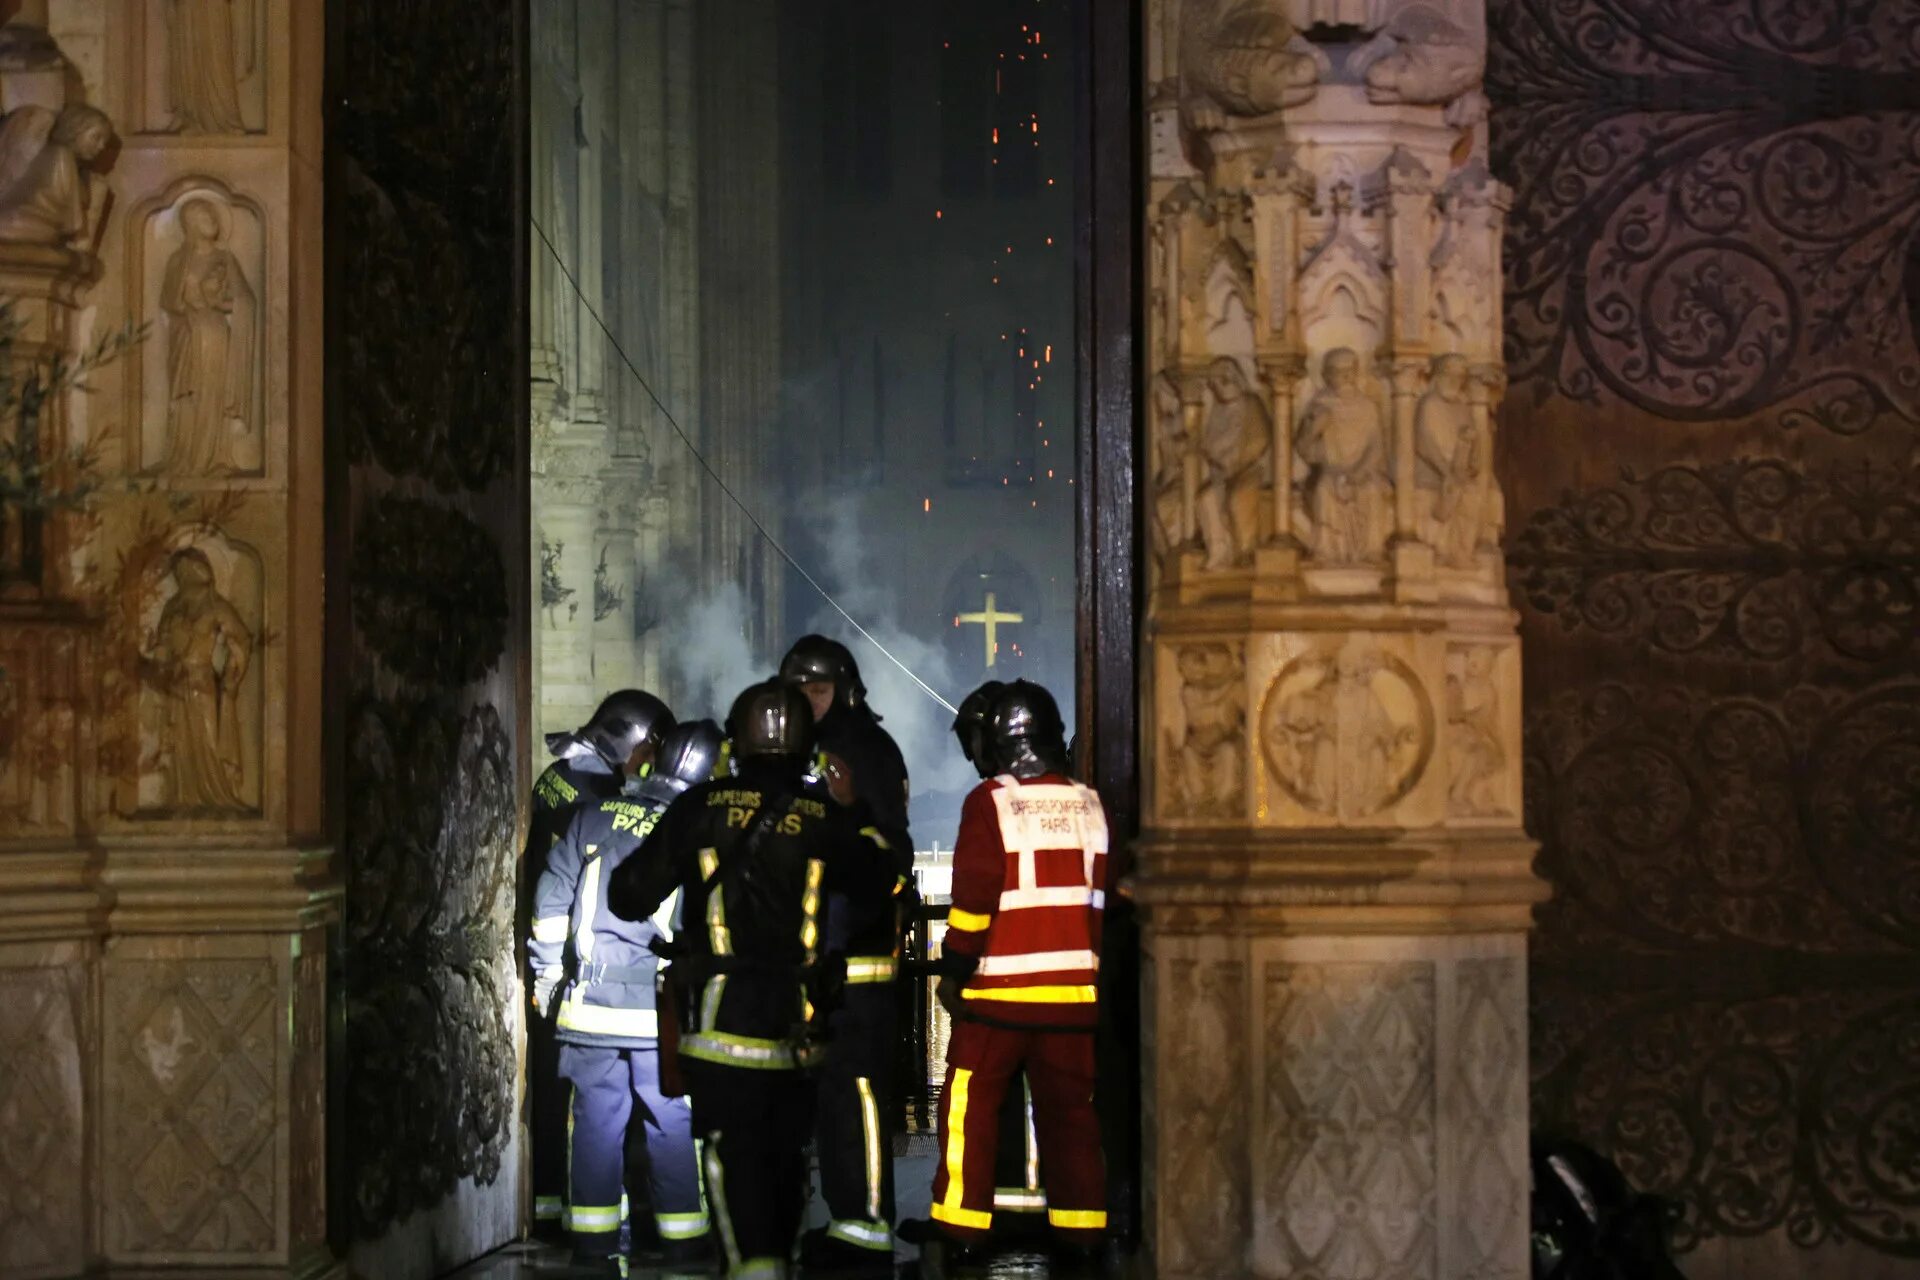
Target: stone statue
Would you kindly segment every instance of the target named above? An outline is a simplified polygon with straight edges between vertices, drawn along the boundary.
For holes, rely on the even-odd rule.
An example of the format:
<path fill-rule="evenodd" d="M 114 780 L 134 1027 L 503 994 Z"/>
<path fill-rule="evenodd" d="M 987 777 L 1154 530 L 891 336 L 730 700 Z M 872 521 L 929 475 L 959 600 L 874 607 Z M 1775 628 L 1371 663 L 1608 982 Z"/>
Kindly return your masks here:
<path fill-rule="evenodd" d="M 240 25 L 245 40 L 237 46 L 246 63 L 236 59 L 236 9 L 243 19 L 251 19 L 253 0 L 169 0 L 169 87 L 175 127 L 181 132 L 199 134 L 231 134 L 247 132 L 239 101 L 238 81 L 243 71 L 251 69 L 252 43 L 249 20 Z"/>
<path fill-rule="evenodd" d="M 1374 38 L 1353 53 L 1347 65 L 1350 72 L 1364 77 L 1370 102 L 1378 104 L 1398 103 L 1430 105 L 1446 104 L 1478 88 L 1484 69 L 1484 55 L 1469 32 L 1440 11 L 1426 4 L 1414 4 L 1400 10 Z"/>
<path fill-rule="evenodd" d="M 1181 391 L 1171 374 L 1163 370 L 1154 377 L 1151 390 L 1152 458 L 1150 510 L 1150 534 L 1155 555 L 1163 561 L 1186 540 L 1185 517 L 1185 457 L 1188 444 Z"/>
<path fill-rule="evenodd" d="M 1184 727 L 1183 737 L 1169 744 L 1177 790 L 1175 810 L 1183 814 L 1229 818 L 1239 815 L 1244 775 L 1244 691 L 1241 659 L 1236 651 L 1224 645 L 1196 645 L 1181 649 L 1177 659 L 1181 682 L 1180 702 Z"/>
<path fill-rule="evenodd" d="M 1265 728 L 1275 774 L 1306 807 L 1331 814 L 1337 807 L 1337 778 L 1340 735 L 1336 697 L 1339 688 L 1338 669 L 1331 663 L 1320 663 L 1306 686 L 1279 702 Z"/>
<path fill-rule="evenodd" d="M 1208 388 L 1213 401 L 1200 438 L 1203 473 L 1195 505 L 1208 569 L 1226 568 L 1245 561 L 1257 540 L 1262 492 L 1270 485 L 1265 463 L 1271 450 L 1270 417 L 1262 398 L 1255 394 L 1239 364 L 1229 357 L 1216 358 L 1208 372 Z"/>
<path fill-rule="evenodd" d="M 1379 404 L 1359 387 L 1360 361 L 1353 349 L 1341 347 L 1327 353 L 1322 364 L 1323 386 L 1309 403 L 1300 427 L 1296 454 L 1308 469 L 1304 490 L 1305 507 L 1312 523 L 1311 556 L 1325 563 L 1353 563 L 1373 559 L 1382 552 L 1392 521 L 1392 494 L 1387 469 L 1388 449 Z"/>
<path fill-rule="evenodd" d="M 1496 650 L 1482 645 L 1465 650 L 1461 672 L 1447 679 L 1447 711 L 1449 727 L 1451 771 L 1449 797 L 1454 811 L 1471 815 L 1488 815 L 1502 810 L 1495 791 L 1507 756 L 1501 737 L 1499 693 L 1492 677 Z"/>
<path fill-rule="evenodd" d="M 79 104 L 66 107 L 57 116 L 46 108 L 27 104 L 8 114 L 0 125 L 0 241 L 65 247 L 88 236 L 90 197 L 88 170 L 116 141 L 110 118 L 96 108 Z"/>
<path fill-rule="evenodd" d="M 1476 425 L 1468 396 L 1468 365 L 1463 355 L 1446 354 L 1432 360 L 1429 387 L 1417 405 L 1415 419 L 1416 481 L 1426 541 L 1435 547 L 1441 562 L 1454 565 L 1470 565 L 1479 537 L 1488 483 L 1487 448 Z"/>
<path fill-rule="evenodd" d="M 167 264 L 159 302 L 169 321 L 168 467 L 177 474 L 218 475 L 238 469 L 238 446 L 255 431 L 255 297 L 234 254 L 223 243 L 222 211 L 209 199 L 195 198 L 182 205 L 178 216 L 184 239 Z"/>
<path fill-rule="evenodd" d="M 1385 806 L 1408 771 L 1407 752 L 1420 744 L 1418 730 L 1395 722 L 1374 686 L 1374 678 L 1383 665 L 1376 653 L 1341 663 L 1339 674 L 1339 719 L 1345 755 L 1342 764 L 1345 771 L 1341 789 L 1344 809 L 1353 814 L 1370 814 Z"/>
<path fill-rule="evenodd" d="M 248 812 L 253 806 L 245 799 L 245 763 L 239 715 L 239 692 L 251 661 L 255 640 L 238 613 L 215 586 L 212 565 L 204 553 L 190 548 L 175 553 L 170 567 L 177 591 L 162 610 L 148 666 L 153 680 L 166 697 L 167 807 L 180 811 Z"/>
<path fill-rule="evenodd" d="M 1206 131 L 1224 128 L 1229 117 L 1260 117 L 1308 100 L 1314 92 L 1320 69 L 1311 47 L 1296 33 L 1282 0 L 1204 0 L 1185 18 L 1182 54 L 1183 114 L 1190 128 Z"/>

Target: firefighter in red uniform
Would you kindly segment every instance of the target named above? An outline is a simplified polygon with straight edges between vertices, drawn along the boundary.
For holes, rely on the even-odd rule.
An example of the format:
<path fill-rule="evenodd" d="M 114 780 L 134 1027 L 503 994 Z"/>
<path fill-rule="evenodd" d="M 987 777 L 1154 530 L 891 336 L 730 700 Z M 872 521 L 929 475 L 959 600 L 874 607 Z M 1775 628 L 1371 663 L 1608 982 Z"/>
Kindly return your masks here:
<path fill-rule="evenodd" d="M 1096 992 L 1107 873 L 1108 831 L 1104 809 L 1096 793 L 1068 777 L 1062 718 L 1052 697 L 1039 685 L 1015 680 L 996 697 L 983 736 L 998 774 L 982 782 L 965 801 L 955 850 L 951 908 L 941 961 L 940 999 L 953 1018 L 940 1120 L 943 1149 L 933 1188 L 932 1216 L 949 1242 L 949 1261 L 974 1261 L 992 1228 L 1000 1110 L 1010 1083 L 1024 1069 L 1030 1089 L 1049 1219 L 1063 1263 L 1097 1264 L 1106 1228 L 1104 1167 L 1094 1101 Z"/>

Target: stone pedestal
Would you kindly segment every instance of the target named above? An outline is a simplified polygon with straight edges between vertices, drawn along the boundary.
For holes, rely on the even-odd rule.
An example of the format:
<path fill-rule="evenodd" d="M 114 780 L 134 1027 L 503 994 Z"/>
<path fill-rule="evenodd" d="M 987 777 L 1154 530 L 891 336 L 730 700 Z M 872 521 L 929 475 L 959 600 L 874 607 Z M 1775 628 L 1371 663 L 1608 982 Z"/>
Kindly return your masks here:
<path fill-rule="evenodd" d="M 1540 889 L 1520 824 L 1520 653 L 1497 554 L 1501 521 L 1487 406 L 1498 395 L 1500 186 L 1485 172 L 1477 87 L 1484 25 L 1476 3 L 1374 5 L 1369 27 L 1300 28 L 1281 4 L 1233 8 L 1165 0 L 1148 8 L 1151 130 L 1149 349 L 1155 388 L 1149 492 L 1154 535 L 1145 641 L 1146 816 L 1132 891 L 1142 911 L 1147 1054 L 1147 1230 L 1162 1280 L 1347 1276 L 1355 1280 L 1523 1280 L 1527 1273 L 1526 933 Z"/>

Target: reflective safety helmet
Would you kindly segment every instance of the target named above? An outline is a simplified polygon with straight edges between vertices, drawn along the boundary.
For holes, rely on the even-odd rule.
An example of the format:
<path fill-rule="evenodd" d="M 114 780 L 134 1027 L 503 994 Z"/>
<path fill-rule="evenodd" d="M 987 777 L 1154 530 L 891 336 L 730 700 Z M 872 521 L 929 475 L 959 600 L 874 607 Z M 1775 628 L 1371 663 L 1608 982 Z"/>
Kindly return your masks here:
<path fill-rule="evenodd" d="M 736 698 L 728 715 L 726 728 L 733 758 L 745 760 L 768 757 L 786 758 L 799 763 L 811 749 L 814 736 L 814 722 L 810 705 L 797 685 L 778 680 L 769 680 L 749 687 Z"/>
<path fill-rule="evenodd" d="M 1064 724 L 1055 699 L 1043 686 L 1022 679 L 1007 684 L 994 699 L 985 721 L 984 742 L 994 770 L 1027 780 L 1045 773 L 1067 773 L 1068 765 Z"/>
<path fill-rule="evenodd" d="M 802 637 L 794 643 L 780 664 L 779 677 L 782 682 L 795 686 L 811 683 L 830 683 L 835 690 L 834 707 L 842 709 L 864 706 L 866 691 L 855 659 L 844 644 L 821 635 L 811 634 Z"/>
<path fill-rule="evenodd" d="M 589 746 L 603 761 L 616 770 L 624 770 L 636 749 L 649 743 L 657 750 L 663 738 L 675 725 L 674 717 L 665 703 L 653 694 L 638 689 L 627 689 L 610 694 L 600 705 L 586 725 L 576 732 L 575 738 Z"/>
<path fill-rule="evenodd" d="M 988 715 L 996 698 L 1006 687 L 1002 681 L 987 681 L 967 695 L 959 705 L 952 727 L 964 756 L 982 778 L 993 776 L 995 771 L 986 747 L 984 732 Z"/>
<path fill-rule="evenodd" d="M 662 740 L 652 774 L 676 793 L 714 777 L 721 759 L 724 736 L 719 726 L 709 718 L 677 724 Z"/>

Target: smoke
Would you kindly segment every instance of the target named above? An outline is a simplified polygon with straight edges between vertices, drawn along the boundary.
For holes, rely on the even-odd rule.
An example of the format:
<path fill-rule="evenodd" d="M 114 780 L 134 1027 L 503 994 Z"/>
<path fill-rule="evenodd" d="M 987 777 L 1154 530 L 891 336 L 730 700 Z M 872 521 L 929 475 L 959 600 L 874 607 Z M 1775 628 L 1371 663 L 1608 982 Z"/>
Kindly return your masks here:
<path fill-rule="evenodd" d="M 663 650 L 670 680 L 668 702 L 683 719 L 707 715 L 723 721 L 734 698 L 749 685 L 768 677 L 772 671 L 752 653 L 745 635 L 747 603 L 740 585 L 729 581 L 710 594 L 686 600 L 671 609 Z"/>

